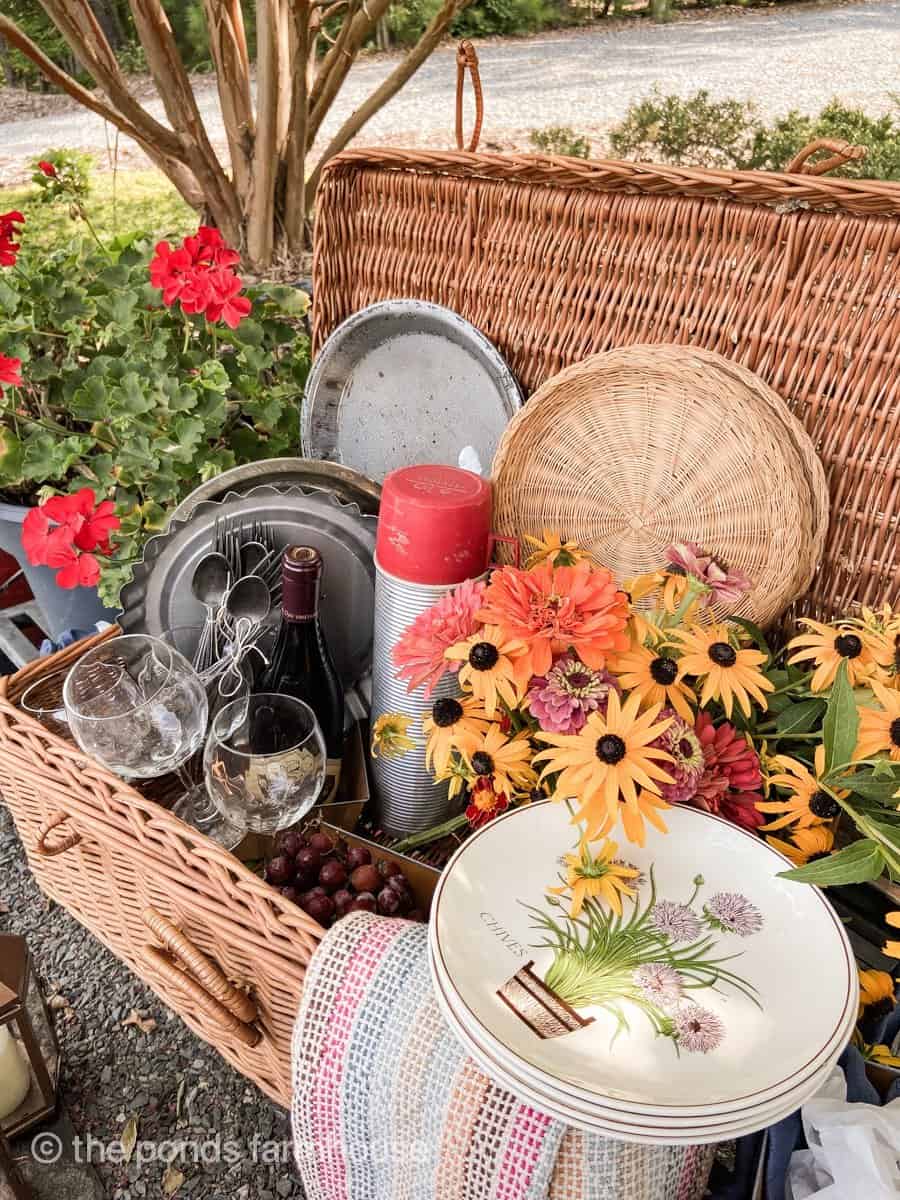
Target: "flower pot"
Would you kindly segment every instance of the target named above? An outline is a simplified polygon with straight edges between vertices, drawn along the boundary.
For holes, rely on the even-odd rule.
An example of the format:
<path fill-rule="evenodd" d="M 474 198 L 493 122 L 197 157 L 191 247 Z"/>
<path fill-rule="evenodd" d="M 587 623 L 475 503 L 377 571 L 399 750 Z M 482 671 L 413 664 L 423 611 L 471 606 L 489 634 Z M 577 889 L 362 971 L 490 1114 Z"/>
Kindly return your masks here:
<path fill-rule="evenodd" d="M 116 610 L 107 608 L 102 604 L 95 588 L 81 587 L 65 590 L 56 584 L 54 570 L 41 566 L 32 566 L 27 562 L 21 542 L 21 528 L 30 506 L 0 502 L 0 548 L 13 556 L 22 567 L 27 581 L 43 616 L 41 625 L 45 633 L 55 642 L 64 631 L 72 629 L 89 630 L 100 620 L 115 621 L 118 615 Z"/>

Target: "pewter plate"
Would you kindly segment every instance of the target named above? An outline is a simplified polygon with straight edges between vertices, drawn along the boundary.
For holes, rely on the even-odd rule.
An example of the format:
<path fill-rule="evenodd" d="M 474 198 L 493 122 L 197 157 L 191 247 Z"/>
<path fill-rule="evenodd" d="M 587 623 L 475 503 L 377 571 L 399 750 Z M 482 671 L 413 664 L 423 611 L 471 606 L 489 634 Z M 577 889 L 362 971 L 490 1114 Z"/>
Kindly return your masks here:
<path fill-rule="evenodd" d="M 519 386 L 497 349 L 473 326 L 449 309 L 417 300 L 391 300 L 370 305 L 346 320 L 333 331 L 316 359 L 308 378 L 302 417 L 302 444 L 307 455 L 348 465 L 379 482 L 394 468 L 428 462 L 457 465 L 461 449 L 472 445 L 487 471 L 504 429 L 523 403 Z"/>
<path fill-rule="evenodd" d="M 280 489 L 289 486 L 310 490 L 332 491 L 343 503 L 355 503 L 365 515 L 378 515 L 381 487 L 355 470 L 335 463 L 294 457 L 284 457 L 242 464 L 226 471 L 202 483 L 183 499 L 173 512 L 170 519 L 177 521 L 186 520 L 200 503 L 207 500 L 220 500 L 230 492 L 244 494 L 255 487 L 271 485 Z"/>
<path fill-rule="evenodd" d="M 281 491 L 266 485 L 241 496 L 230 492 L 223 500 L 200 502 L 187 521 L 171 521 L 168 531 L 147 541 L 142 561 L 136 566 L 133 580 L 123 589 L 121 600 L 124 611 L 119 623 L 126 633 L 146 632 L 154 636 L 174 627 L 201 622 L 205 611 L 191 593 L 191 580 L 198 561 L 212 547 L 215 522 L 219 518 L 248 522 L 265 521 L 271 525 L 273 541 L 280 548 L 297 543 L 317 547 L 325 561 L 321 604 L 322 624 L 340 675 L 347 687 L 361 678 L 371 665 L 374 605 L 374 554 L 376 517 L 361 514 L 357 505 L 344 504 L 328 492 Z"/>

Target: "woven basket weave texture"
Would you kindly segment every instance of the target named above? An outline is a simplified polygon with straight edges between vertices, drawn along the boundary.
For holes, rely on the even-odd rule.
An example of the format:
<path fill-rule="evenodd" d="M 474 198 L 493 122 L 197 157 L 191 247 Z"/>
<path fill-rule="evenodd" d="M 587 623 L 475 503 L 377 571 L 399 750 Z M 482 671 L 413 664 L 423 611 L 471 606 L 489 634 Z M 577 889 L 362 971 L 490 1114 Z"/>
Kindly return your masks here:
<path fill-rule="evenodd" d="M 701 170 L 633 163 L 509 155 L 426 152 L 379 148 L 347 151 L 326 165 L 319 194 L 314 272 L 314 345 L 318 347 L 337 324 L 362 306 L 384 298 L 421 298 L 453 308 L 494 341 L 527 391 L 592 354 L 632 344 L 665 343 L 705 347 L 749 368 L 785 400 L 812 437 L 827 474 L 833 524 L 821 565 L 800 611 L 824 616 L 845 610 L 851 602 L 900 601 L 900 373 L 900 184 L 790 174 Z"/>

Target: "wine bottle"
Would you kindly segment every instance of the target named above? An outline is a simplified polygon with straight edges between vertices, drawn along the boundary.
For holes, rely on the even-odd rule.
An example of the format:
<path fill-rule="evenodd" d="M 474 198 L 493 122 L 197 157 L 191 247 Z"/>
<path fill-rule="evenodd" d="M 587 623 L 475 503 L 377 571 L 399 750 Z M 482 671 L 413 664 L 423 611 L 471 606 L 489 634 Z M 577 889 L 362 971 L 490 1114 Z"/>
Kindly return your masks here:
<path fill-rule="evenodd" d="M 333 662 L 319 618 L 319 602 L 323 565 L 322 557 L 314 547 L 291 546 L 284 551 L 282 562 L 282 620 L 270 663 L 259 685 L 259 691 L 286 693 L 306 702 L 315 712 L 325 740 L 327 755 L 326 781 L 319 802 L 326 803 L 335 800 L 340 777 L 344 721 L 344 696 L 342 684 Z"/>

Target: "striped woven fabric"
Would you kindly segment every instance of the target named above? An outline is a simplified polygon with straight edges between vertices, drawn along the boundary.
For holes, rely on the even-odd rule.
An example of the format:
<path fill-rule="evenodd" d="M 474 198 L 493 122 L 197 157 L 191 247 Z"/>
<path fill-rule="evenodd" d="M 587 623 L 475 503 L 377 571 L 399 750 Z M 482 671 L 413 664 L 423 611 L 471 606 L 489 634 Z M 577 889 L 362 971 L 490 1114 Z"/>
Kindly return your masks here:
<path fill-rule="evenodd" d="M 308 1200 L 699 1200 L 705 1190 L 714 1151 L 709 1147 L 648 1147 L 623 1143 L 574 1130 L 530 1107 L 496 1085 L 473 1064 L 443 1020 L 433 996 L 428 963 L 427 930 L 421 925 L 359 913 L 335 923 L 309 964 L 293 1041 L 293 1132 L 296 1158 Z"/>

